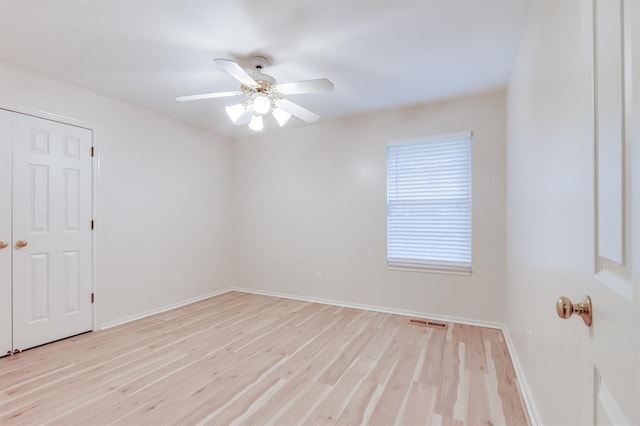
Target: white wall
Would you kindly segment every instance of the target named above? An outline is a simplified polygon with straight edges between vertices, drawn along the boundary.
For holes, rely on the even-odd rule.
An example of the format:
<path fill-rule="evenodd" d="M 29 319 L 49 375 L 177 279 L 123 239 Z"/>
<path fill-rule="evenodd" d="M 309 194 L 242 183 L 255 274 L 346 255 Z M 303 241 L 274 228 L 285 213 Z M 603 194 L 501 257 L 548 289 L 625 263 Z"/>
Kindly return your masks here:
<path fill-rule="evenodd" d="M 503 264 L 505 98 L 502 91 L 429 105 L 384 112 L 310 126 L 288 129 L 234 142 L 207 134 L 144 110 L 0 62 L 0 104 L 23 106 L 88 122 L 98 127 L 100 179 L 98 222 L 99 233 L 98 302 L 100 323 L 109 323 L 234 285 L 249 288 L 377 306 L 494 322 L 503 320 Z M 473 233 L 473 276 L 459 276 L 386 270 L 385 144 L 392 139 L 461 131 L 474 130 L 473 155 L 474 214 Z M 179 272 L 182 283 L 171 285 L 172 273 Z M 312 281 L 316 270 L 324 276 L 320 283 Z"/>
<path fill-rule="evenodd" d="M 0 106 L 16 105 L 89 122 L 97 127 L 99 140 L 100 181 L 98 218 L 99 240 L 98 314 L 100 323 L 117 321 L 139 313 L 210 293 L 231 285 L 231 209 L 232 141 L 199 131 L 177 122 L 109 98 L 0 63 Z M 172 285 L 172 275 L 176 271 L 180 276 L 180 284 Z"/>
<path fill-rule="evenodd" d="M 500 91 L 428 105 L 380 112 L 342 120 L 245 137 L 235 145 L 234 171 L 235 217 L 237 234 L 234 282 L 237 286 L 286 294 L 488 321 L 503 321 L 504 273 L 504 194 L 505 92 Z M 473 130 L 473 276 L 463 276 L 388 270 L 386 264 L 386 145 L 388 140 Z M 314 282 L 314 271 L 321 271 L 322 282 Z"/>
<path fill-rule="evenodd" d="M 584 381 L 591 379 L 582 369 L 581 345 L 587 330 L 580 320 L 560 321 L 555 312 L 555 301 L 562 295 L 577 299 L 585 295 L 585 284 L 591 281 L 593 272 L 593 136 L 589 22 L 589 2 L 546 0 L 539 0 L 532 3 L 528 24 L 508 90 L 507 199 L 507 281 L 506 289 L 507 323 L 528 382 L 544 424 L 582 424 L 581 415 L 590 415 L 580 406 L 581 390 L 590 388 Z"/>

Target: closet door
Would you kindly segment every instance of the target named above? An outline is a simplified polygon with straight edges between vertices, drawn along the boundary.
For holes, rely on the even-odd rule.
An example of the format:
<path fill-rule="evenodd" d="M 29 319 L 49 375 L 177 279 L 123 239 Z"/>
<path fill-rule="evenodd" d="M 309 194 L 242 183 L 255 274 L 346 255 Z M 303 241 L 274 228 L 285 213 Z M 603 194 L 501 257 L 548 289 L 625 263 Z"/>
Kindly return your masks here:
<path fill-rule="evenodd" d="M 13 121 L 13 347 L 21 350 L 87 331 L 92 330 L 91 291 L 91 134 L 89 130 L 15 113 Z"/>
<path fill-rule="evenodd" d="M 11 336 L 12 332 L 12 310 L 11 287 L 12 261 L 11 209 L 12 155 L 11 151 L 12 129 L 12 114 L 4 110 L 0 110 L 0 248 L 0 284 L 0 356 L 6 355 L 12 348 Z"/>

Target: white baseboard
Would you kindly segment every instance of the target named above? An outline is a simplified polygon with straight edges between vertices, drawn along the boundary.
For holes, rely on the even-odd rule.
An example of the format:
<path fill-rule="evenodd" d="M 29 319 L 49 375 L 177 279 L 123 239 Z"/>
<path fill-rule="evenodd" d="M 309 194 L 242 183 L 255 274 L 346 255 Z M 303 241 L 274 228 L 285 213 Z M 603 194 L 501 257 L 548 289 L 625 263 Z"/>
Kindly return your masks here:
<path fill-rule="evenodd" d="M 503 325 L 502 329 L 510 356 L 515 370 L 518 384 L 521 394 L 531 422 L 532 426 L 542 425 L 538 411 L 534 400 L 523 368 L 518 356 L 510 334 L 507 327 Z"/>
<path fill-rule="evenodd" d="M 230 288 L 224 288 L 226 289 L 219 290 L 185 300 L 167 305 L 123 318 L 112 321 L 108 321 L 101 324 L 100 323 L 99 330 L 103 330 L 127 323 L 157 314 L 181 307 L 190 304 L 212 297 L 217 296 L 234 290 Z"/>
<path fill-rule="evenodd" d="M 484 321 L 458 317 L 440 315 L 414 311 L 355 303 L 347 302 L 336 300 L 311 297 L 302 296 L 276 292 L 252 289 L 248 288 L 232 287 L 229 291 L 235 291 L 296 300 L 324 304 L 335 306 L 346 307 L 371 311 L 414 317 L 431 319 L 446 322 L 450 322 L 492 328 L 503 329 L 503 324 L 495 322 Z"/>

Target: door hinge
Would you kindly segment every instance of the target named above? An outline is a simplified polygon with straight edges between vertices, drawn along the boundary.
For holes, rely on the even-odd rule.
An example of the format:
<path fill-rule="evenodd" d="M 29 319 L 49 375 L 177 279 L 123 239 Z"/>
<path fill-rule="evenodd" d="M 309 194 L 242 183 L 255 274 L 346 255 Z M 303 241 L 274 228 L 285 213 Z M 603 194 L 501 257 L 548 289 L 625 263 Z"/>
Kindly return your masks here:
<path fill-rule="evenodd" d="M 91 220 L 91 230 L 95 229 L 94 228 L 94 220 Z"/>
<path fill-rule="evenodd" d="M 95 303 L 95 293 L 91 293 L 91 302 L 92 304 Z"/>
<path fill-rule="evenodd" d="M 91 150 L 91 157 L 94 157 L 95 155 L 95 149 L 92 145 Z"/>

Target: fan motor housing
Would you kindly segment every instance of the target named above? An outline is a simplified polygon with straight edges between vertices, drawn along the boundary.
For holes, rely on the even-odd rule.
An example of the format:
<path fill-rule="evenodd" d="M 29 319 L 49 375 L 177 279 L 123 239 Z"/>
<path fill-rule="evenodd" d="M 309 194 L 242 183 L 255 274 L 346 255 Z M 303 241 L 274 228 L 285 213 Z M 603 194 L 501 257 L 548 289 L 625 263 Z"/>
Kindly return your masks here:
<path fill-rule="evenodd" d="M 250 87 L 245 85 L 241 85 L 241 89 L 245 94 L 260 93 L 272 93 L 273 91 L 272 87 L 276 84 L 276 80 L 272 77 L 265 74 L 259 73 L 254 73 L 250 76 L 258 83 L 258 87 Z"/>

